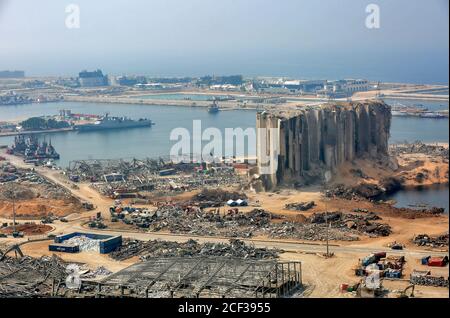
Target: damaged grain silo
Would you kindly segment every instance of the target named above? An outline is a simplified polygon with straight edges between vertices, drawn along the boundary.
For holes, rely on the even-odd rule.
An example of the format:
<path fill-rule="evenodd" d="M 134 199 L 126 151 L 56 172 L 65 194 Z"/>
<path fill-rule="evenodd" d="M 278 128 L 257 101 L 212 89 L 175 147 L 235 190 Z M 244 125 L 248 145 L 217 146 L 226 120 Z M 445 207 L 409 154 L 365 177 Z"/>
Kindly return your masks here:
<path fill-rule="evenodd" d="M 258 167 L 265 189 L 271 189 L 283 182 L 294 182 L 306 184 L 328 180 L 341 164 L 357 159 L 381 159 L 388 156 L 388 143 L 391 120 L 391 113 L 390 106 L 381 101 L 368 101 L 362 102 L 324 104 L 319 106 L 310 106 L 300 110 L 257 113 L 257 145 Z"/>

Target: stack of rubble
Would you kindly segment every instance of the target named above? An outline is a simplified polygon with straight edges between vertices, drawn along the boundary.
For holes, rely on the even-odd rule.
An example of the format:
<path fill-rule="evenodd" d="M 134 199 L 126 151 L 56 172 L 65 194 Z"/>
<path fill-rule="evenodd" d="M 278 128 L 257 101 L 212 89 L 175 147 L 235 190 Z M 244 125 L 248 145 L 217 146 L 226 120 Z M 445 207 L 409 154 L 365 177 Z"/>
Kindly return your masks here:
<path fill-rule="evenodd" d="M 66 264 L 59 258 L 55 256 L 51 257 L 42 257 L 37 259 L 26 256 L 19 259 L 6 256 L 4 260 L 0 262 L 0 298 L 5 297 L 47 297 L 52 296 L 52 287 L 53 281 L 63 282 L 67 278 L 66 268 Z"/>
<path fill-rule="evenodd" d="M 297 211 L 306 211 L 314 207 L 315 206 L 315 202 L 313 201 L 310 201 L 306 202 L 290 203 L 285 205 L 285 209 Z"/>
<path fill-rule="evenodd" d="M 415 154 L 420 153 L 430 155 L 436 157 L 440 157 L 448 159 L 449 157 L 449 148 L 444 146 L 436 145 L 432 145 L 423 143 L 423 142 L 418 141 L 413 143 L 397 144 L 390 146 L 390 152 L 392 155 L 407 154 Z"/>
<path fill-rule="evenodd" d="M 88 279 L 95 279 L 99 277 L 104 277 L 109 275 L 113 273 L 112 272 L 103 266 L 101 266 L 93 270 L 88 271 L 86 274 L 81 275 L 81 278 Z"/>
<path fill-rule="evenodd" d="M 326 223 L 331 223 L 333 227 L 342 228 L 346 228 L 355 230 L 359 232 L 364 233 L 370 236 L 387 236 L 391 234 L 391 227 L 387 224 L 373 222 L 373 220 L 377 220 L 381 219 L 378 215 L 372 212 L 362 215 L 350 214 L 346 214 L 339 212 L 330 212 L 326 213 L 314 213 L 309 219 L 311 223 L 321 224 Z"/>
<path fill-rule="evenodd" d="M 445 287 L 449 288 L 449 278 L 445 279 L 444 277 L 439 277 L 428 275 L 415 275 L 411 274 L 410 281 L 413 284 L 417 285 L 430 286 L 441 287 Z"/>
<path fill-rule="evenodd" d="M 8 176 L 14 176 L 14 178 L 10 178 L 7 180 L 0 181 L 1 182 L 15 181 L 14 191 L 16 199 L 21 200 L 30 200 L 34 198 L 39 198 L 69 201 L 74 203 L 78 201 L 68 190 L 52 182 L 35 172 L 25 169 L 17 168 L 9 164 L 6 164 L 0 168 L 3 171 L 8 171 Z M 9 200 L 11 195 L 6 186 L 4 191 L 2 186 L 2 192 L 0 189 L 0 200 Z"/>
<path fill-rule="evenodd" d="M 197 194 L 193 197 L 193 201 L 197 202 L 200 201 L 200 202 L 205 201 L 220 201 L 222 204 L 227 201 L 230 200 L 247 199 L 247 196 L 243 193 L 227 191 L 220 189 L 210 189 L 204 188 L 201 192 Z"/>
<path fill-rule="evenodd" d="M 99 240 L 93 239 L 90 238 L 83 235 L 78 235 L 80 236 L 75 236 L 71 238 L 64 241 L 64 244 L 71 245 L 75 245 L 79 246 L 79 251 L 93 251 L 100 252 L 100 247 Z"/>
<path fill-rule="evenodd" d="M 122 160 L 85 160 L 72 162 L 70 167 L 66 171 L 66 175 L 72 180 L 86 181 L 92 183 L 92 187 L 104 195 L 109 196 L 113 196 L 115 192 L 124 193 L 137 193 L 151 191 L 158 193 L 165 194 L 179 191 L 201 189 L 207 186 L 231 186 L 244 185 L 245 179 L 241 176 L 235 173 L 233 168 L 224 164 L 212 164 L 207 168 L 203 165 L 199 163 L 180 163 L 176 164 L 165 158 L 159 158 L 157 159 L 148 159 L 140 160 L 134 159 L 130 161 Z"/>
<path fill-rule="evenodd" d="M 325 240 L 328 232 L 330 240 L 357 240 L 360 233 L 371 236 L 388 236 L 391 232 L 390 226 L 372 221 L 380 218 L 374 213 L 370 212 L 363 215 L 336 213 L 316 213 L 309 218 L 307 222 L 295 222 L 289 221 L 281 222 L 271 222 L 275 219 L 284 219 L 285 217 L 267 212 L 261 209 L 255 209 L 247 213 L 243 213 L 237 208 L 230 209 L 223 215 L 219 211 L 207 212 L 199 207 L 174 205 L 161 205 L 156 211 L 147 213 L 137 213 L 122 215 L 114 214 L 114 220 L 121 220 L 127 224 L 133 224 L 138 227 L 147 229 L 154 232 L 161 231 L 168 231 L 172 233 L 179 233 L 205 236 L 242 237 L 265 236 L 280 238 L 286 238 L 312 240 Z M 326 223 L 330 223 L 332 229 L 328 231 Z"/>
<path fill-rule="evenodd" d="M 435 237 L 425 234 L 420 234 L 415 236 L 413 240 L 414 243 L 419 246 L 440 247 L 448 247 L 449 245 L 449 233 L 448 233 Z"/>
<path fill-rule="evenodd" d="M 342 184 L 338 184 L 332 188 L 325 191 L 325 197 L 335 197 L 349 200 L 372 199 L 376 198 L 383 194 L 385 190 L 378 186 L 378 185 L 366 183 L 361 183 L 356 186 L 352 187 L 347 187 Z"/>
<path fill-rule="evenodd" d="M 278 257 L 279 250 L 260 248 L 256 248 L 250 245 L 246 245 L 242 240 L 231 239 L 228 244 L 222 243 L 206 243 L 200 244 L 196 241 L 191 239 L 183 243 L 156 240 L 152 241 L 125 240 L 120 248 L 109 255 L 116 260 L 124 260 L 135 256 L 139 256 L 141 260 L 145 260 L 149 258 L 158 257 L 192 257 L 201 255 L 206 256 L 221 256 L 245 258 L 262 259 L 274 258 Z"/>
<path fill-rule="evenodd" d="M 323 224 L 302 224 L 291 222 L 275 223 L 269 228 L 263 229 L 262 232 L 268 234 L 271 238 L 292 239 L 292 238 L 301 240 L 320 241 L 332 240 L 347 241 L 355 241 L 359 240 L 358 236 L 345 229 L 344 230 L 334 227 L 330 228 Z"/>

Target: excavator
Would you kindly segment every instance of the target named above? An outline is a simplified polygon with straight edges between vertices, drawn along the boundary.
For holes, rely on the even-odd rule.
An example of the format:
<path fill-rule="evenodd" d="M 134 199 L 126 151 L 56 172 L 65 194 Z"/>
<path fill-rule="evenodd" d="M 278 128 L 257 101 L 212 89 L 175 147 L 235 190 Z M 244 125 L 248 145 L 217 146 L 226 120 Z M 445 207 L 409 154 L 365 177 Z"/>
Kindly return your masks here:
<path fill-rule="evenodd" d="M 412 284 L 408 286 L 400 293 L 399 298 L 414 298 L 414 294 L 415 286 L 416 285 Z M 407 292 L 410 288 L 411 290 L 411 292 L 409 296 L 408 297 Z"/>

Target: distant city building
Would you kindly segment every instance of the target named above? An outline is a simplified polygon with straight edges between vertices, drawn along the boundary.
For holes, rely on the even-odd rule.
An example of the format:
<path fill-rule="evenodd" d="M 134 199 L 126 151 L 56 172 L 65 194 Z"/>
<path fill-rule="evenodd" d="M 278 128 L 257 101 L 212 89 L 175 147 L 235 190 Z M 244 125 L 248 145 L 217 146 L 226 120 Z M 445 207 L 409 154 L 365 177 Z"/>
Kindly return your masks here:
<path fill-rule="evenodd" d="M 24 78 L 25 76 L 25 72 L 23 71 L 15 71 L 3 70 L 5 71 L 0 71 L 0 78 Z"/>
<path fill-rule="evenodd" d="M 47 86 L 45 82 L 40 80 L 31 80 L 22 83 L 22 86 L 28 88 L 43 88 Z"/>
<path fill-rule="evenodd" d="M 147 81 L 145 77 L 143 76 L 133 76 L 129 77 L 125 76 L 119 76 L 115 78 L 115 84 L 117 84 L 123 86 L 133 86 L 137 84 L 147 84 Z"/>
<path fill-rule="evenodd" d="M 370 89 L 370 85 L 368 80 L 362 79 L 345 79 L 343 80 L 327 81 L 322 90 L 320 90 L 316 93 L 321 96 L 334 97 L 345 97 L 353 95 L 353 93 L 358 92 L 366 91 Z"/>
<path fill-rule="evenodd" d="M 326 82 L 326 80 L 305 80 L 277 78 L 262 78 L 255 83 L 253 81 L 253 86 L 259 91 L 267 93 L 290 94 L 290 93 L 301 94 L 315 93 L 322 88 Z"/>
<path fill-rule="evenodd" d="M 75 88 L 81 86 L 77 77 L 72 77 L 70 78 L 57 78 L 59 79 L 55 80 L 55 84 L 68 87 Z"/>
<path fill-rule="evenodd" d="M 80 86 L 85 87 L 107 86 L 108 84 L 108 79 L 106 75 L 103 75 L 102 71 L 98 69 L 99 70 L 93 71 L 87 71 L 85 70 L 79 73 L 79 78 Z"/>
<path fill-rule="evenodd" d="M 232 75 L 230 76 L 205 76 L 200 78 L 197 82 L 198 85 L 204 85 L 208 86 L 217 85 L 230 85 L 239 86 L 243 84 L 243 76 L 241 75 Z"/>

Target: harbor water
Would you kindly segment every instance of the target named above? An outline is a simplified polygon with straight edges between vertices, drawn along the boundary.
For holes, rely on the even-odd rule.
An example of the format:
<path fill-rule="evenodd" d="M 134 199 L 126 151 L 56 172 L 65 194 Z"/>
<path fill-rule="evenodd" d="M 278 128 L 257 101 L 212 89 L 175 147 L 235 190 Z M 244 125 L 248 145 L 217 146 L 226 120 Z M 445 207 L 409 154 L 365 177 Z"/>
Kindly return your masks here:
<path fill-rule="evenodd" d="M 203 130 L 209 127 L 216 127 L 223 132 L 225 128 L 238 128 L 246 129 L 255 126 L 256 119 L 255 110 L 243 110 L 223 111 L 216 114 L 209 114 L 204 108 L 173 106 L 164 106 L 124 104 L 87 103 L 81 102 L 54 103 L 32 104 L 0 107 L 0 121 L 24 119 L 34 116 L 58 114 L 60 109 L 69 109 L 74 113 L 78 113 L 102 115 L 108 113 L 112 116 L 127 116 L 133 119 L 147 118 L 156 123 L 153 127 L 115 130 L 84 132 L 65 132 L 39 135 L 39 138 L 51 139 L 52 143 L 61 155 L 60 166 L 67 166 L 71 160 L 88 159 L 97 159 L 138 158 L 164 156 L 168 155 L 171 148 L 176 142 L 170 140 L 171 131 L 176 128 L 185 128 L 192 132 L 193 120 L 200 120 Z M 393 117 L 392 122 L 390 143 L 422 141 L 427 142 L 449 142 L 449 119 L 416 118 L 408 117 Z M 0 144 L 11 144 L 13 137 L 0 137 Z M 255 145 L 248 145 L 248 155 L 254 156 L 256 152 Z"/>
<path fill-rule="evenodd" d="M 174 128 L 185 128 L 192 133 L 193 120 L 201 120 L 202 131 L 209 127 L 216 127 L 223 133 L 226 128 L 240 128 L 245 129 L 255 127 L 256 115 L 256 110 L 243 110 L 223 111 L 216 114 L 209 114 L 205 108 L 124 104 L 87 103 L 79 102 L 53 103 L 33 104 L 0 107 L 0 121 L 9 120 L 25 119 L 33 116 L 50 115 L 57 115 L 60 109 L 69 109 L 74 113 L 94 114 L 101 115 L 108 113 L 112 116 L 126 116 L 134 119 L 143 118 L 151 119 L 156 124 L 152 127 L 102 131 L 80 132 L 74 131 L 39 135 L 40 139 L 44 138 L 50 140 L 61 156 L 58 165 L 65 167 L 69 166 L 70 161 L 86 159 L 100 159 L 139 158 L 165 156 L 169 155 L 171 147 L 178 141 L 170 140 L 170 134 Z M 427 142 L 449 142 L 449 118 L 442 119 L 399 117 L 393 117 L 392 122 L 390 143 L 422 141 Z M 413 202 L 428 202 L 432 205 L 445 207 L 448 212 L 448 186 L 440 189 L 431 188 L 427 189 L 407 190 L 398 192 L 389 198 L 396 200 L 398 206 L 407 206 Z M 412 105 L 420 103 L 431 110 L 437 110 L 448 109 L 448 103 L 438 102 L 413 101 L 407 100 Z M 10 145 L 15 137 L 0 137 L 0 145 Z M 254 156 L 256 152 L 255 145 L 248 145 L 247 155 Z"/>
<path fill-rule="evenodd" d="M 395 200 L 396 202 L 395 207 L 405 207 L 417 209 L 421 209 L 435 207 L 441 207 L 445 209 L 445 213 L 448 214 L 449 212 L 449 187 L 448 183 L 443 185 L 434 185 L 425 187 L 421 186 L 398 191 L 393 194 L 384 197 L 381 199 L 388 200 Z"/>

